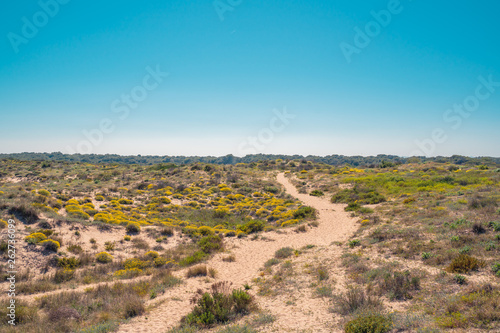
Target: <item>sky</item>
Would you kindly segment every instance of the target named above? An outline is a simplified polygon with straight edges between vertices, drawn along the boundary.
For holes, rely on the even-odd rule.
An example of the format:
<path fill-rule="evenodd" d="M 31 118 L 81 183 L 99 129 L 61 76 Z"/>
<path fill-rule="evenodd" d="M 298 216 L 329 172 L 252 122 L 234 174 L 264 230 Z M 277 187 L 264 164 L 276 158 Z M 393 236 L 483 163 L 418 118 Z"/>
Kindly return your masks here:
<path fill-rule="evenodd" d="M 449 156 L 455 154 L 470 156 L 500 156 L 500 19 L 500 2 L 489 0 L 479 2 L 406 0 L 340 1 L 273 0 L 261 1 L 237 0 L 102 1 L 52 0 L 30 1 L 11 1 L 0 13 L 0 153 L 29 152 L 49 152 L 136 155 L 243 155 L 250 154 L 352 155 Z"/>

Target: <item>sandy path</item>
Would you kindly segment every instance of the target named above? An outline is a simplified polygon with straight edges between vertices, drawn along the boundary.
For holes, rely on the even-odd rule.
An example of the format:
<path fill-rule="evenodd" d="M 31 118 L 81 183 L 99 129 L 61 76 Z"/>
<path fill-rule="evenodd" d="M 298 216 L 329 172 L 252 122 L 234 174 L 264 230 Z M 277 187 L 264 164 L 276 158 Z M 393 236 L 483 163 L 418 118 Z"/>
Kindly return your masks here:
<path fill-rule="evenodd" d="M 216 269 L 218 273 L 217 280 L 232 282 L 234 287 L 239 287 L 257 277 L 260 269 L 268 259 L 272 258 L 276 250 L 286 246 L 298 248 L 311 244 L 319 246 L 328 246 L 334 241 L 345 241 L 356 229 L 355 221 L 346 213 L 342 204 L 332 204 L 326 199 L 314 197 L 304 194 L 300 194 L 287 178 L 282 173 L 277 176 L 278 182 L 285 188 L 287 192 L 304 203 L 317 209 L 319 213 L 318 219 L 319 227 L 311 228 L 305 233 L 297 233 L 291 230 L 280 233 L 272 232 L 263 234 L 267 239 L 252 240 L 248 237 L 243 239 L 226 239 L 226 248 L 236 256 L 236 262 L 223 262 L 222 258 L 228 254 L 218 254 L 208 261 L 207 265 Z M 187 279 L 183 285 L 168 291 L 154 302 L 161 302 L 161 304 L 151 310 L 147 315 L 139 317 L 120 327 L 119 332 L 125 333 L 140 332 L 163 332 L 179 324 L 180 319 L 193 308 L 188 301 L 197 289 L 207 287 L 213 282 L 203 278 Z M 257 302 L 264 308 L 268 308 L 279 317 L 281 315 L 288 317 L 286 321 L 293 328 L 293 322 L 297 323 L 303 329 L 312 329 L 317 323 L 317 316 L 309 316 L 298 321 L 294 320 L 292 313 L 286 315 L 287 309 L 276 308 L 264 303 L 272 303 L 272 301 L 257 298 Z"/>

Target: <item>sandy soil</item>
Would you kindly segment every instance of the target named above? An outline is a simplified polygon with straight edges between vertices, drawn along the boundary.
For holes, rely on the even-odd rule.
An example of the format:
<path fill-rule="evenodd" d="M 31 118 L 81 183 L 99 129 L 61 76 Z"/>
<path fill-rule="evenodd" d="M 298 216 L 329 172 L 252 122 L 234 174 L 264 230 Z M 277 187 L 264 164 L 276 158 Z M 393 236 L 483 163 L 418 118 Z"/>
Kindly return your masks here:
<path fill-rule="evenodd" d="M 236 258 L 236 262 L 225 262 L 221 260 L 227 253 L 218 254 L 208 261 L 207 265 L 216 269 L 218 273 L 216 280 L 221 281 L 230 281 L 234 287 L 239 287 L 247 283 L 251 284 L 252 279 L 258 276 L 260 270 L 268 259 L 272 258 L 276 250 L 287 246 L 298 248 L 311 244 L 322 247 L 327 247 L 324 255 L 330 258 L 332 263 L 338 263 L 341 249 L 331 243 L 335 241 L 345 241 L 356 229 L 355 219 L 351 218 L 344 210 L 344 204 L 332 204 L 326 199 L 314 197 L 304 194 L 300 194 L 282 172 L 277 177 L 278 182 L 285 188 L 287 192 L 304 203 L 317 209 L 319 213 L 318 221 L 320 226 L 310 229 L 305 233 L 297 233 L 291 230 L 279 233 L 271 232 L 264 234 L 266 239 L 251 240 L 249 236 L 243 239 L 226 239 L 226 247 Z M 177 325 L 182 317 L 191 311 L 192 307 L 189 303 L 191 296 L 200 288 L 209 287 L 215 280 L 206 278 L 186 279 L 184 284 L 167 292 L 153 302 L 159 305 L 152 308 L 146 315 L 139 317 L 120 327 L 119 332 L 125 333 L 140 332 L 164 332 Z M 333 318 L 332 314 L 328 312 L 325 302 L 310 295 L 311 291 L 303 290 L 297 297 L 295 312 L 284 304 L 282 300 L 263 297 L 256 297 L 257 302 L 262 309 L 268 310 L 278 318 L 272 325 L 272 331 L 285 332 L 289 331 L 332 332 Z M 176 274 L 181 276 L 184 271 L 180 271 Z M 330 266 L 335 274 L 335 267 Z"/>

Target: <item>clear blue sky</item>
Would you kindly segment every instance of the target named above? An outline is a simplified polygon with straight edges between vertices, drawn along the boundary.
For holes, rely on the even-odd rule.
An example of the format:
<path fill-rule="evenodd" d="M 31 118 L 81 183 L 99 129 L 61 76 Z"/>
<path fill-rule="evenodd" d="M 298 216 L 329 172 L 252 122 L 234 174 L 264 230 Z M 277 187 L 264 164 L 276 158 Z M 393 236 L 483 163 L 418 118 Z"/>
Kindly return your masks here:
<path fill-rule="evenodd" d="M 478 78 L 500 82 L 500 1 L 409 1 L 311 1 L 301 0 L 275 1 L 223 0 L 216 2 L 196 0 L 142 1 L 64 1 L 55 8 L 53 0 L 42 0 L 48 7 L 37 1 L 9 1 L 0 14 L 0 152 L 80 152 L 157 155 L 215 155 L 257 153 L 370 155 L 382 153 L 407 156 L 415 152 L 432 155 L 500 156 L 500 83 L 486 86 Z M 446 111 L 465 101 L 471 112 Z M 285 110 L 294 117 L 283 122 L 274 118 Z M 157 69 L 168 74 L 155 79 L 148 73 Z M 384 15 L 376 22 L 372 12 L 383 11 Z M 130 106 L 121 100 L 134 93 Z M 358 30 L 372 35 L 355 38 Z M 346 57 L 346 50 L 357 50 Z M 85 137 L 84 130 L 91 134 L 91 139 Z"/>

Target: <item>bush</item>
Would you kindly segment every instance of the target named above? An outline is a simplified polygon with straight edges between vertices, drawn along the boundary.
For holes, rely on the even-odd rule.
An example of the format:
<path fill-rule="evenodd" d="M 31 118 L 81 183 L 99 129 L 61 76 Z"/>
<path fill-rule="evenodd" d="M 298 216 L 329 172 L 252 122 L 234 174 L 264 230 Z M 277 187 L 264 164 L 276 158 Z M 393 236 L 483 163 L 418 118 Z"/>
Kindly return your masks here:
<path fill-rule="evenodd" d="M 238 230 L 240 230 L 246 233 L 252 233 L 259 232 L 263 230 L 264 230 L 265 222 L 264 222 L 260 220 L 252 220 L 242 225 L 238 226 Z"/>
<path fill-rule="evenodd" d="M 284 259 L 289 257 L 293 254 L 294 250 L 290 247 L 283 247 L 275 252 L 275 258 L 280 259 Z"/>
<path fill-rule="evenodd" d="M 126 227 L 126 232 L 129 234 L 137 234 L 141 232 L 140 224 L 136 222 L 129 222 Z"/>
<path fill-rule="evenodd" d="M 480 223 L 474 223 L 473 227 L 472 228 L 472 232 L 476 234 L 482 234 L 486 232 L 486 230 L 482 224 Z"/>
<path fill-rule="evenodd" d="M 453 278 L 453 279 L 457 284 L 461 285 L 465 284 L 467 280 L 465 276 L 458 274 L 456 274 Z"/>
<path fill-rule="evenodd" d="M 295 212 L 294 210 L 293 217 L 296 219 L 315 218 L 316 216 L 316 211 L 314 208 L 307 206 L 300 206 Z"/>
<path fill-rule="evenodd" d="M 112 256 L 106 252 L 100 252 L 100 253 L 96 255 L 96 260 L 101 263 L 108 263 L 113 261 L 113 256 Z"/>
<path fill-rule="evenodd" d="M 477 271 L 480 267 L 484 267 L 485 263 L 484 261 L 471 256 L 466 254 L 459 254 L 459 256 L 453 259 L 449 266 L 445 270 L 451 273 L 467 273 L 471 271 Z"/>
<path fill-rule="evenodd" d="M 498 262 L 492 265 L 492 269 L 493 273 L 495 273 L 496 276 L 500 277 L 500 263 Z"/>
<path fill-rule="evenodd" d="M 61 283 L 71 280 L 74 276 L 74 270 L 65 268 L 64 269 L 60 269 L 56 270 L 55 275 L 54 273 L 53 281 L 58 284 Z"/>
<path fill-rule="evenodd" d="M 210 235 L 210 236 L 203 237 L 198 243 L 198 245 L 203 252 L 208 254 L 213 253 L 219 251 L 223 249 L 223 244 L 222 239 L 218 236 L 214 235 Z"/>
<path fill-rule="evenodd" d="M 363 289 L 359 287 L 348 286 L 346 292 L 338 295 L 334 297 L 335 308 L 333 309 L 337 312 L 343 315 L 348 315 L 360 311 L 373 310 L 382 308 L 382 303 L 379 299 L 366 295 Z"/>
<path fill-rule="evenodd" d="M 409 291 L 420 289 L 420 281 L 418 277 L 411 277 L 409 270 L 404 272 L 395 272 L 392 274 L 388 274 L 384 277 L 383 288 L 385 290 L 389 293 L 389 298 L 391 299 L 404 300 L 413 298 Z"/>
<path fill-rule="evenodd" d="M 74 257 L 68 258 L 64 257 L 66 258 L 61 258 L 57 259 L 57 265 L 62 268 L 70 269 L 74 269 L 80 266 L 80 260 Z"/>
<path fill-rule="evenodd" d="M 379 314 L 363 314 L 348 322 L 345 326 L 345 333 L 382 333 L 389 332 L 392 328 L 393 324 L 391 318 L 385 315 Z"/>
<path fill-rule="evenodd" d="M 145 310 L 144 305 L 142 301 L 139 297 L 135 296 L 136 297 L 131 297 L 126 300 L 124 306 L 124 318 L 126 319 L 141 315 L 145 312 Z"/>
<path fill-rule="evenodd" d="M 45 250 L 55 252 L 60 248 L 60 243 L 57 241 L 51 239 L 47 239 L 42 241 L 39 244 L 43 246 Z"/>
<path fill-rule="evenodd" d="M 205 265 L 197 265 L 199 266 L 190 267 L 186 273 L 186 276 L 187 278 L 203 276 L 207 276 L 208 272 L 207 266 Z"/>
<path fill-rule="evenodd" d="M 205 293 L 199 292 L 198 299 L 193 299 L 196 305 L 192 312 L 182 319 L 184 327 L 194 325 L 203 328 L 212 326 L 215 324 L 220 324 L 225 323 L 239 315 L 244 315 L 249 313 L 253 308 L 253 299 L 245 290 L 230 290 L 230 284 L 227 282 L 221 282 L 213 284 L 210 293 Z"/>
<path fill-rule="evenodd" d="M 310 196 L 313 196 L 320 197 L 324 196 L 324 192 L 320 190 L 313 190 L 312 192 L 311 190 Z"/>
<path fill-rule="evenodd" d="M 30 244 L 37 244 L 42 241 L 47 239 L 47 237 L 45 234 L 38 232 L 37 233 L 33 233 L 28 236 L 25 237 L 25 241 L 29 243 Z"/>

